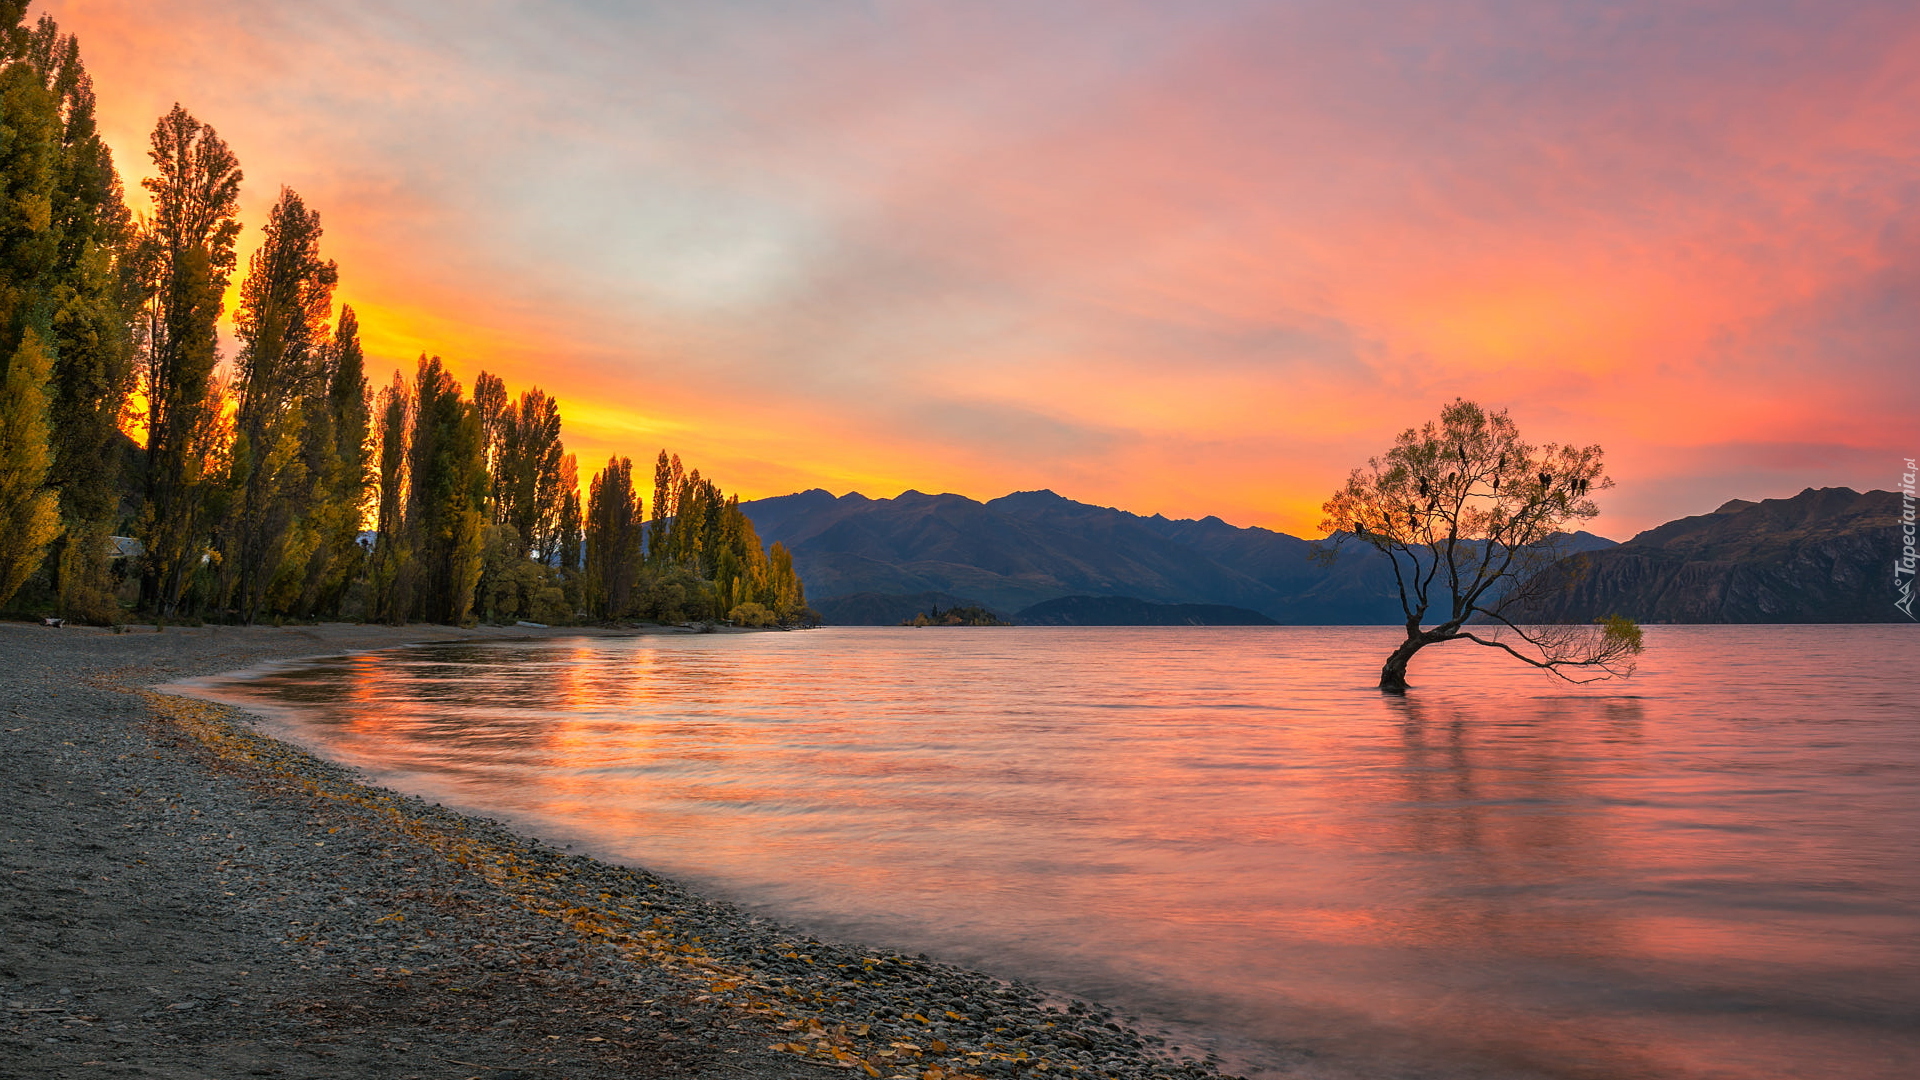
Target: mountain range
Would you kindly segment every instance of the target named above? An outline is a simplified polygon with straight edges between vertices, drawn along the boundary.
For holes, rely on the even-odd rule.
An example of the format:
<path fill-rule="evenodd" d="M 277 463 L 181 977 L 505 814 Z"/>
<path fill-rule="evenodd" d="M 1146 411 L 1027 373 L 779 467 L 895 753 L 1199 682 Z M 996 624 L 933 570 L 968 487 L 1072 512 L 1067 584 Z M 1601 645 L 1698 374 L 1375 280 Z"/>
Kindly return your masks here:
<path fill-rule="evenodd" d="M 983 606 L 1017 622 L 1098 624 L 1207 623 L 1392 624 L 1402 619 L 1385 557 L 1363 545 L 1347 544 L 1330 563 L 1309 558 L 1317 543 L 1268 529 L 1234 527 L 1218 518 L 1170 519 L 1078 503 L 1047 490 L 1020 492 L 986 502 L 910 491 L 889 500 L 815 490 L 742 504 L 763 539 L 788 546 L 816 609 L 832 624 L 894 624 L 935 607 Z M 1790 498 L 1727 502 L 1712 513 L 1679 519 L 1640 533 L 1623 545 L 1585 532 L 1562 536 L 1564 590 L 1527 614 L 1539 622 L 1580 622 L 1615 613 L 1644 622 L 1816 622 L 1905 621 L 1894 605 L 1893 560 L 1899 551 L 1902 498 L 1897 492 L 1810 488 Z M 1163 605 L 1196 605 L 1175 612 Z"/>
<path fill-rule="evenodd" d="M 1582 622 L 1615 612 L 1641 622 L 1708 623 L 1903 622 L 1910 618 L 1895 607 L 1894 562 L 1901 549 L 1902 498 L 1895 491 L 1858 492 L 1842 487 L 1805 490 L 1789 499 L 1731 500 L 1709 514 L 1678 519 L 1641 533 L 1621 545 L 1568 558 L 1556 567 L 1567 586 L 1528 614 L 1541 622 Z"/>
<path fill-rule="evenodd" d="M 1149 602 L 1129 597 L 1105 596 L 1070 596 L 1042 602 L 1014 614 L 1013 621 L 1020 625 L 1087 626 L 1175 626 L 1194 625 L 1217 626 L 1274 625 L 1275 621 L 1251 609 L 1219 604 L 1170 604 Z"/>
<path fill-rule="evenodd" d="M 1071 501 L 1049 490 L 1020 492 L 982 503 L 959 495 L 908 492 L 891 499 L 875 499 L 856 493 L 838 497 L 819 489 L 742 504 L 763 540 L 780 542 L 790 550 L 813 605 L 830 624 L 893 624 L 929 608 L 978 604 L 1005 615 L 1065 597 L 1121 597 L 1161 604 L 1223 605 L 1247 610 L 1278 623 L 1300 625 L 1397 623 L 1401 618 L 1389 566 L 1384 557 L 1364 545 L 1346 545 L 1330 563 L 1311 560 L 1316 543 L 1269 529 L 1233 527 L 1215 516 L 1196 520 L 1143 515 Z M 1568 553 L 1612 547 L 1613 541 L 1579 532 L 1562 539 Z M 1141 618 L 1166 618 L 1166 613 L 1139 608 Z M 1121 608 L 1108 608 L 1108 617 L 1125 618 Z M 1074 618 L 1096 617 L 1088 607 Z"/>

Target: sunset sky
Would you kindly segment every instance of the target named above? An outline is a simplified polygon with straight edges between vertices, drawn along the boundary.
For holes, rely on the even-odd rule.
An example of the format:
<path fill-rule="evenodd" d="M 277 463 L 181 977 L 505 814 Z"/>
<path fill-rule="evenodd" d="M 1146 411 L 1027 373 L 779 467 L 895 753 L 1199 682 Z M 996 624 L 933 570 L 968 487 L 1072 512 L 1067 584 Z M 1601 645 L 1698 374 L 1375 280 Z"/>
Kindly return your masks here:
<path fill-rule="evenodd" d="M 176 101 L 219 130 L 243 163 L 248 250 L 281 184 L 318 209 L 382 381 L 424 351 L 445 357 L 465 384 L 482 368 L 556 394 L 584 473 L 614 452 L 647 458 L 666 445 L 746 499 L 817 487 L 888 497 L 908 488 L 987 497 L 1044 486 L 1081 501 L 1318 535 L 1319 505 L 1353 467 L 1457 395 L 1508 408 L 1531 440 L 1604 444 L 1615 480 L 1594 530 L 1617 538 L 1733 498 L 1786 497 L 1807 486 L 1893 487 L 1920 431 L 1920 7 L 1892 2 L 1066 2 L 783 2 L 73 0 L 35 5 L 78 36 L 100 98 L 104 128 L 136 205 L 153 120 Z"/>

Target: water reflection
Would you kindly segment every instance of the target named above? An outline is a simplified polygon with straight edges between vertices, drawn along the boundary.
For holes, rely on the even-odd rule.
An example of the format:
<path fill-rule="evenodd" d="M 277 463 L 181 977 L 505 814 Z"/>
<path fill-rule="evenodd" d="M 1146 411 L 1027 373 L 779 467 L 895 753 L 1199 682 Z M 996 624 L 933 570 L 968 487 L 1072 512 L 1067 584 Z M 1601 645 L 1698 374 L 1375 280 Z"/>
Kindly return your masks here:
<path fill-rule="evenodd" d="M 1383 632 L 1358 629 L 880 631 L 434 647 L 297 666 L 209 691 L 275 711 L 289 733 L 394 785 L 673 874 L 824 931 L 932 953 L 1146 1009 L 1255 1069 L 1318 1077 L 1906 1077 L 1920 1073 L 1920 873 L 1909 847 L 1920 818 L 1920 726 L 1913 723 L 1914 674 L 1857 678 L 1860 659 L 1904 646 L 1895 628 L 1657 628 L 1643 677 L 1623 687 L 1573 689 L 1464 653 L 1425 658 L 1415 695 L 1385 699 L 1368 688 Z"/>
<path fill-rule="evenodd" d="M 1386 702 L 1400 718 L 1399 800 L 1405 809 L 1397 816 L 1408 850 L 1447 857 L 1448 880 L 1432 882 L 1430 901 L 1404 931 L 1419 941 L 1532 951 L 1549 942 L 1582 941 L 1590 951 L 1611 952 L 1618 947 L 1618 930 L 1602 911 L 1541 904 L 1538 898 L 1616 861 L 1606 847 L 1612 830 L 1593 827 L 1589 808 L 1599 801 L 1594 772 L 1587 703 L 1550 700 L 1542 708 L 1505 719 L 1501 739 L 1489 742 L 1466 707 L 1401 699 Z M 1462 887 L 1474 892 L 1474 904 L 1457 903 Z"/>

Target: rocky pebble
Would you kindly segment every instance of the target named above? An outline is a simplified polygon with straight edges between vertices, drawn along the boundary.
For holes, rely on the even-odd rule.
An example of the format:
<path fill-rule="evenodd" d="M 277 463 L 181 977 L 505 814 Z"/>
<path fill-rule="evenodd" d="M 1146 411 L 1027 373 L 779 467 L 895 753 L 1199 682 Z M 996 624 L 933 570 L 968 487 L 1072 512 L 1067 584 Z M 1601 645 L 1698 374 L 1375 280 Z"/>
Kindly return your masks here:
<path fill-rule="evenodd" d="M 288 657 L 487 632 L 346 627 L 111 633 L 0 625 L 0 1075 L 19 1076 L 518 1078 L 855 1076 L 943 1080 L 968 1077 L 1209 1078 L 1219 1073 L 1105 1008 L 932 960 L 822 940 L 699 895 L 657 875 L 568 854 L 493 823 L 360 783 L 351 772 L 254 732 L 251 718 L 220 705 L 152 692 L 151 685 Z"/>

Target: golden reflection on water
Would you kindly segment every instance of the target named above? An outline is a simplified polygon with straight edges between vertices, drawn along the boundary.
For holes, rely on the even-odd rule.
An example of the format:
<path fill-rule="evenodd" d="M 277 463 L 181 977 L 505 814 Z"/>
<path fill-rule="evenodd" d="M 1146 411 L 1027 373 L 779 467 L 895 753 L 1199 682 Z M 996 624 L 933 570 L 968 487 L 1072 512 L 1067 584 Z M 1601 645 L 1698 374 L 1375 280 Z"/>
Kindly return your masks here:
<path fill-rule="evenodd" d="M 275 712 L 292 735 L 397 786 L 699 883 L 784 918 L 1132 1005 L 1201 1030 L 1248 1068 L 1310 1076 L 1551 1077 L 1920 1076 L 1920 874 L 1910 846 L 1920 819 L 1920 725 L 1914 724 L 1915 675 L 1866 666 L 1909 643 L 1895 628 L 1650 628 L 1653 650 L 1635 682 L 1579 689 L 1454 649 L 1420 657 L 1413 695 L 1384 698 L 1367 687 L 1386 638 L 1378 628 L 857 631 L 420 648 L 309 664 L 209 690 Z"/>

